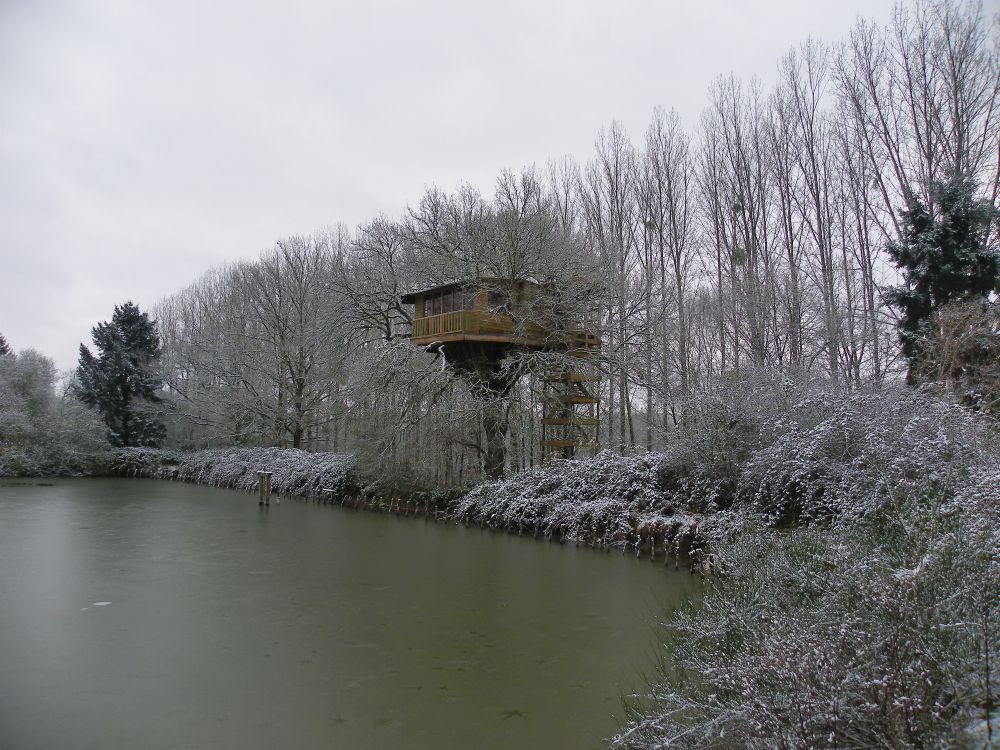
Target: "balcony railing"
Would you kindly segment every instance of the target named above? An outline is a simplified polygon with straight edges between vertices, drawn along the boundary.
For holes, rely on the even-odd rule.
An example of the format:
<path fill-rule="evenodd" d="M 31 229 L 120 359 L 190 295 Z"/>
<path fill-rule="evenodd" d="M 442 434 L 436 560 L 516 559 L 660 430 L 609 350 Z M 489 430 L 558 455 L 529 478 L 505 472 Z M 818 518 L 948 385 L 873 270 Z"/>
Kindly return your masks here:
<path fill-rule="evenodd" d="M 587 349 L 600 347 L 600 332 L 579 330 L 552 332 L 537 324 L 524 322 L 518 323 L 509 315 L 472 310 L 461 310 L 418 318 L 412 321 L 411 338 L 416 339 L 450 334 L 516 336 L 537 341 L 539 346 L 546 342 L 553 343 L 557 341 L 566 346 Z"/>
<path fill-rule="evenodd" d="M 479 313 L 475 311 L 456 311 L 419 318 L 413 320 L 412 338 L 419 338 L 457 333 L 476 333 L 479 329 Z"/>

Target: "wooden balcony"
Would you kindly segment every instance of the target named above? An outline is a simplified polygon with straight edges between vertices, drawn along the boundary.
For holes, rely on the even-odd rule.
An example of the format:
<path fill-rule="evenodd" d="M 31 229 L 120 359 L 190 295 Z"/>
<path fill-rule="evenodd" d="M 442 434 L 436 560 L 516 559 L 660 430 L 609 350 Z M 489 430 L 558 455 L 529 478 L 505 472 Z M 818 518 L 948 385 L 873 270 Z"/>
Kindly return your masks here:
<path fill-rule="evenodd" d="M 540 349 L 563 348 L 592 349 L 600 347 L 600 334 L 593 331 L 569 331 L 551 332 L 537 324 L 514 320 L 509 314 L 495 313 L 479 310 L 462 310 L 415 318 L 412 322 L 411 341 L 417 345 L 425 345 L 463 341 L 517 345 Z"/>
<path fill-rule="evenodd" d="M 479 312 L 467 310 L 462 310 L 413 319 L 411 339 L 419 339 L 466 332 L 479 332 Z"/>

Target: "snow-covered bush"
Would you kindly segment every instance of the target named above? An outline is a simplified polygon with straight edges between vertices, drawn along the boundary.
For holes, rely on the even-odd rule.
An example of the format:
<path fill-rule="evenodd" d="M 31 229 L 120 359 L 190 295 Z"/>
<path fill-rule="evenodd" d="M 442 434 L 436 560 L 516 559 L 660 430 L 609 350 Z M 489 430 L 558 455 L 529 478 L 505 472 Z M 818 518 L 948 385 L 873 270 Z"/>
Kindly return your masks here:
<path fill-rule="evenodd" d="M 58 392 L 55 365 L 50 359 L 32 350 L 24 350 L 17 354 L 0 355 L 0 476 L 59 476 L 91 473 L 99 466 L 109 448 L 106 438 L 106 430 L 97 415 L 69 394 Z"/>
<path fill-rule="evenodd" d="M 759 375 L 740 382 L 731 391 L 709 390 L 692 410 L 689 422 L 665 452 L 622 456 L 607 450 L 588 460 L 558 461 L 473 488 L 457 506 L 456 515 L 461 521 L 593 544 L 675 544 L 679 551 L 700 550 L 709 540 L 726 538 L 748 518 L 768 524 L 852 523 L 888 502 L 956 487 L 987 454 L 996 458 L 995 423 L 953 403 L 905 388 L 844 392 L 826 384 Z"/>
<path fill-rule="evenodd" d="M 357 493 L 357 485 L 354 458 L 349 454 L 312 453 L 295 449 L 263 448 L 238 448 L 203 450 L 190 452 L 143 448 L 125 448 L 114 451 L 110 466 L 111 472 L 127 475 L 171 479 L 253 492 L 257 489 L 258 471 L 272 471 L 272 491 L 283 496 L 322 497 L 327 489 L 333 490 L 334 498 Z"/>
<path fill-rule="evenodd" d="M 830 381 L 804 377 L 793 378 L 776 371 L 749 369 L 738 375 L 727 375 L 716 380 L 703 390 L 693 395 L 685 407 L 685 418 L 668 450 L 672 466 L 683 474 L 707 477 L 716 483 L 718 492 L 717 501 L 724 504 L 734 500 L 736 486 L 746 463 L 757 452 L 785 436 L 807 430 L 829 416 L 842 397 L 841 389 Z"/>
<path fill-rule="evenodd" d="M 631 748 L 671 747 L 725 749 L 886 747 L 891 748 L 972 747 L 971 733 L 997 732 L 995 712 L 1000 666 L 1000 465 L 978 470 L 961 486 L 910 496 L 892 504 L 883 504 L 851 524 L 780 531 L 762 525 L 718 546 L 714 553 L 726 575 L 711 580 L 704 598 L 667 624 L 667 668 L 648 694 L 634 699 L 630 723 L 615 740 L 616 746 Z"/>
<path fill-rule="evenodd" d="M 702 477 L 685 477 L 665 454 L 648 453 L 623 456 L 605 450 L 593 458 L 570 461 L 558 461 L 497 481 L 476 486 L 457 504 L 454 515 L 460 521 L 545 536 L 573 542 L 619 547 L 632 544 L 670 544 L 684 539 L 685 554 L 701 546 L 697 527 L 702 518 L 687 511 L 694 502 L 701 508 L 705 497 L 712 497 L 718 487 Z"/>
<path fill-rule="evenodd" d="M 906 389 L 885 389 L 877 392 L 848 393 L 833 403 L 822 420 L 811 427 L 791 429 L 749 457 L 740 474 L 736 500 L 749 505 L 770 524 L 804 522 L 826 519 L 847 521 L 880 508 L 885 502 L 956 486 L 990 446 L 982 437 L 996 425 L 955 404 Z"/>

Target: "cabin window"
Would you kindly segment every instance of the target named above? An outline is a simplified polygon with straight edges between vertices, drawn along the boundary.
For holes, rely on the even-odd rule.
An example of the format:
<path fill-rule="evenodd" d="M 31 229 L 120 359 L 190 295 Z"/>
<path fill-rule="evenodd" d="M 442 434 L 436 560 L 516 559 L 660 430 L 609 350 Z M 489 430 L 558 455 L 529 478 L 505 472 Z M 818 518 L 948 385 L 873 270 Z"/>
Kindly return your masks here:
<path fill-rule="evenodd" d="M 488 306 L 492 309 L 508 306 L 509 296 L 508 292 L 501 290 L 491 290 L 488 294 Z"/>
<path fill-rule="evenodd" d="M 475 309 L 475 302 L 478 291 L 474 288 L 457 288 L 442 292 L 438 292 L 426 295 L 417 301 L 418 316 L 427 317 L 440 314 Z M 499 292 L 490 292 L 489 303 L 493 308 L 508 305 L 510 294 L 504 290 Z"/>

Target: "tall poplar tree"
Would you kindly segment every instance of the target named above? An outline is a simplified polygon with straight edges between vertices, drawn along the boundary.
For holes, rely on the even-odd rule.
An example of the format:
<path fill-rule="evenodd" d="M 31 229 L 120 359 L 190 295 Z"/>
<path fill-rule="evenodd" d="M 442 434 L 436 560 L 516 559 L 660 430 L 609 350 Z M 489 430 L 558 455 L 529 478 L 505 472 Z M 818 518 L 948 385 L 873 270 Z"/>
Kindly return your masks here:
<path fill-rule="evenodd" d="M 131 301 L 116 307 L 111 322 L 101 322 L 91 330 L 93 343 L 99 353 L 95 355 L 81 343 L 75 390 L 81 400 L 99 411 L 108 427 L 111 443 L 122 446 L 157 446 L 165 436 L 165 428 L 150 407 L 162 401 L 157 392 L 163 384 L 156 366 L 161 352 L 160 339 L 156 324 Z"/>

